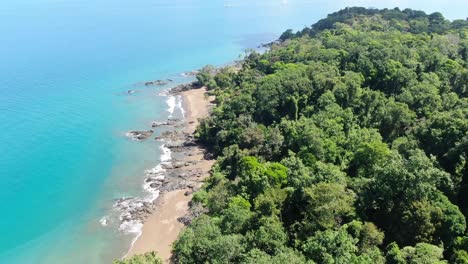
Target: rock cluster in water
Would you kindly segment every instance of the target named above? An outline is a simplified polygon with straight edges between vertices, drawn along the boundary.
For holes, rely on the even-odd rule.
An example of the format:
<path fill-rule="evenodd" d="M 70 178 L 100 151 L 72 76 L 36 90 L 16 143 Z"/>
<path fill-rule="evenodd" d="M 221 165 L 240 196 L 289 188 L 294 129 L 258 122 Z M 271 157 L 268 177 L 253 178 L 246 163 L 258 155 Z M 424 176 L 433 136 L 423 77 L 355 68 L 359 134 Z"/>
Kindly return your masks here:
<path fill-rule="evenodd" d="M 153 130 L 148 130 L 140 131 L 136 130 L 132 130 L 128 132 L 127 131 L 127 136 L 135 140 L 143 140 L 151 136 L 154 132 Z"/>
<path fill-rule="evenodd" d="M 115 202 L 114 207 L 123 213 L 120 216 L 120 222 L 124 223 L 132 221 L 143 221 L 151 212 L 154 206 L 152 202 L 143 200 L 139 198 L 129 197 L 125 198 L 120 198 Z"/>
<path fill-rule="evenodd" d="M 163 122 L 155 121 L 152 122 L 152 126 L 153 128 L 163 126 L 173 126 L 180 122 L 180 119 L 175 119 L 169 118 L 168 120 Z"/>
<path fill-rule="evenodd" d="M 194 71 L 185 72 L 181 74 L 181 76 L 186 77 L 193 76 L 197 75 L 199 71 L 194 70 Z"/>
<path fill-rule="evenodd" d="M 173 81 L 172 79 L 167 79 L 163 80 L 158 80 L 152 81 L 148 81 L 143 84 L 146 86 L 160 86 L 165 85 Z"/>

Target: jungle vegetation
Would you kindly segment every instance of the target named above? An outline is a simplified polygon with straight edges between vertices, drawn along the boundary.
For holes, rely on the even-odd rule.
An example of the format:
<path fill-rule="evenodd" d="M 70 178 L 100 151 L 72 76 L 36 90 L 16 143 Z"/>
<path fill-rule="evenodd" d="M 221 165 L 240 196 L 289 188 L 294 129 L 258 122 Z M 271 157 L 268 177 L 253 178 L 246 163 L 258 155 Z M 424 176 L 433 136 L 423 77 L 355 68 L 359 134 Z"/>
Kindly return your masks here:
<path fill-rule="evenodd" d="M 210 117 L 202 121 L 196 132 L 198 140 L 208 146 L 217 159 L 212 173 L 201 190 L 194 194 L 192 207 L 203 208 L 202 212 L 179 237 L 172 250 L 178 263 L 396 263 L 468 263 L 468 237 L 466 231 L 468 206 L 468 20 L 447 21 L 440 13 L 427 14 L 417 10 L 346 8 L 298 32 L 285 31 L 269 51 L 262 54 L 252 51 L 247 54 L 241 68 L 226 67 L 213 74 L 213 67 L 205 67 L 196 77 L 216 98 L 216 105 Z"/>

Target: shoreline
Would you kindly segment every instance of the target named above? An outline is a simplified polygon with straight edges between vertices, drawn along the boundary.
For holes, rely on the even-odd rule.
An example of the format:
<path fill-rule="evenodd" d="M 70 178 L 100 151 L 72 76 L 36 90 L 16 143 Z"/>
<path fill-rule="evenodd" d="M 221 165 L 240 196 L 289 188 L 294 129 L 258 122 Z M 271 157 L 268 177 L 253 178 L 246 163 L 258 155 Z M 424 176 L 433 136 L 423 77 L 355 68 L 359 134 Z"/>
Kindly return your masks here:
<path fill-rule="evenodd" d="M 177 238 L 184 225 L 179 219 L 187 215 L 193 191 L 201 187 L 203 180 L 208 176 L 214 161 L 205 159 L 204 156 L 205 150 L 193 142 L 193 135 L 198 123 L 198 119 L 208 117 L 212 98 L 206 97 L 206 87 L 183 90 L 177 90 L 177 87 L 170 92 L 172 96 L 181 96 L 182 100 L 183 121 L 181 131 L 177 131 L 165 134 L 165 137 L 171 141 L 177 141 L 184 140 L 182 144 L 173 144 L 168 146 L 173 152 L 177 158 L 172 160 L 172 165 L 167 166 L 167 174 L 162 184 L 159 196 L 154 202 L 153 209 L 145 219 L 140 233 L 132 242 L 131 246 L 124 258 L 128 258 L 134 255 L 145 253 L 151 251 L 156 251 L 166 264 L 170 262 L 172 244 Z"/>

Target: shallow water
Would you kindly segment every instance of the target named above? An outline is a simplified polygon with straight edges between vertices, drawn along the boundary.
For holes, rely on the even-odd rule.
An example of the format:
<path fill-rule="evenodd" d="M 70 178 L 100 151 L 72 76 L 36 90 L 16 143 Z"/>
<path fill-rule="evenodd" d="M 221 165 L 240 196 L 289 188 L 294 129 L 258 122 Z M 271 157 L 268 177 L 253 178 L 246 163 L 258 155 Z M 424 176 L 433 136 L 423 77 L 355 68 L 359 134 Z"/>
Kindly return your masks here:
<path fill-rule="evenodd" d="M 124 135 L 130 129 L 150 129 L 152 121 L 164 121 L 168 116 L 166 97 L 158 95 L 167 87 L 146 87 L 135 84 L 143 81 L 170 78 L 178 82 L 188 81 L 179 74 L 209 64 L 221 65 L 238 58 L 244 50 L 275 39 L 287 28 L 299 29 L 345 5 L 350 5 L 350 1 L 342 1 L 331 6 L 325 1 L 283 1 L 159 0 L 112 1 L 108 0 L 20 0 L 0 2 L 0 113 L 0 212 L 0 263 L 106 263 L 124 255 L 135 235 L 118 231 L 118 223 L 112 220 L 113 211 L 112 206 L 118 198 L 150 195 L 142 189 L 146 170 L 154 167 L 160 162 L 161 144 L 151 139 L 140 142 L 130 140 Z M 109 216 L 109 223 L 104 227 L 100 222 L 104 216 Z M 136 93 L 129 95 L 125 91 L 136 88 Z"/>

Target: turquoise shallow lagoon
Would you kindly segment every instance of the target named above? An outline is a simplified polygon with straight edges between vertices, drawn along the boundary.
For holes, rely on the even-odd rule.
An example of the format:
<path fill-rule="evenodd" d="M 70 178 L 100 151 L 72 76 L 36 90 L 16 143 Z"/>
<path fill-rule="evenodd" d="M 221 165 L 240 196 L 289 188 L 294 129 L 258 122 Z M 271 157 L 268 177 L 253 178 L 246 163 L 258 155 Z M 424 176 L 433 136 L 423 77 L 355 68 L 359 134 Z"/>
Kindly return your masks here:
<path fill-rule="evenodd" d="M 166 87 L 150 88 L 134 86 L 138 82 L 163 78 L 171 78 L 178 82 L 188 81 L 180 73 L 201 67 L 206 64 L 221 65 L 238 58 L 244 50 L 275 39 L 287 28 L 299 29 L 344 6 L 351 5 L 351 1 L 338 1 L 332 5 L 324 1 L 279 1 L 163 0 L 112 1 L 108 0 L 21 0 L 0 2 L 0 213 L 0 263 L 106 263 L 124 255 L 135 235 L 119 232 L 115 225 L 102 226 L 99 220 L 109 214 L 116 199 L 126 196 L 144 196 L 142 185 L 145 176 L 144 171 L 158 164 L 161 153 L 160 146 L 152 140 L 137 142 L 129 140 L 123 135 L 130 129 L 147 129 L 154 120 L 164 121 L 168 116 L 166 98 L 158 93 Z M 141 89 L 133 95 L 125 94 L 128 89 Z"/>

